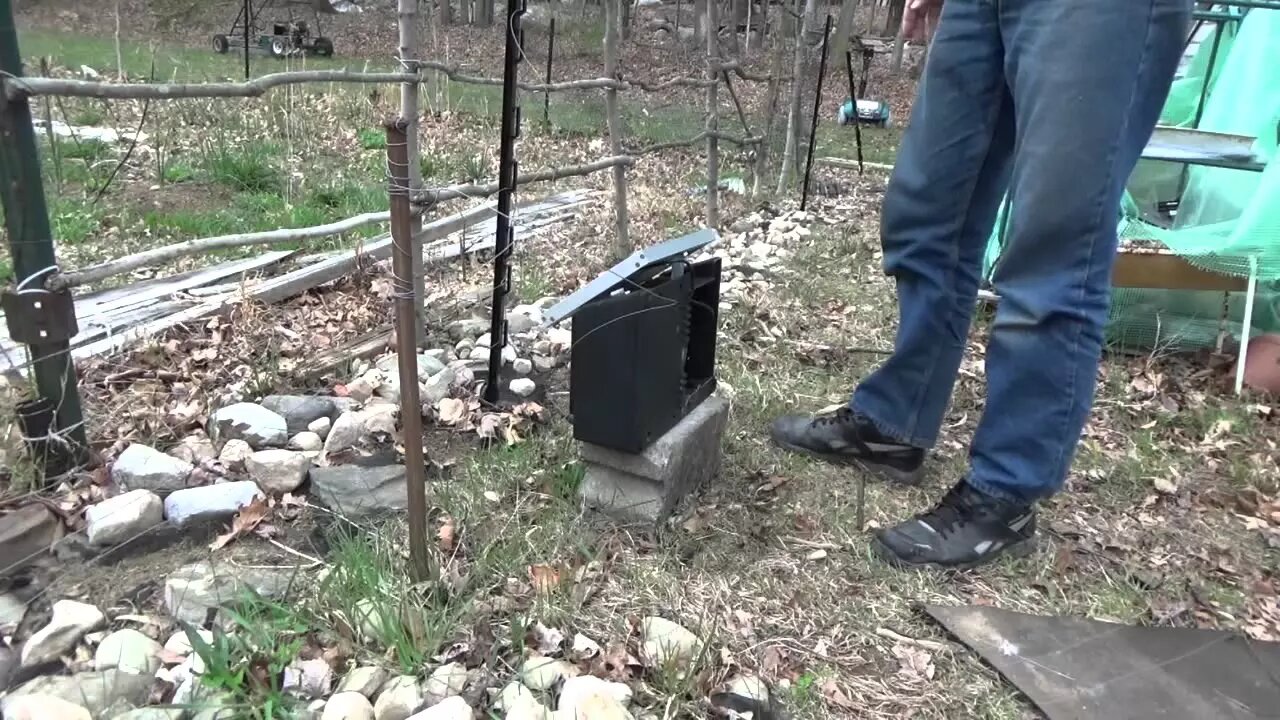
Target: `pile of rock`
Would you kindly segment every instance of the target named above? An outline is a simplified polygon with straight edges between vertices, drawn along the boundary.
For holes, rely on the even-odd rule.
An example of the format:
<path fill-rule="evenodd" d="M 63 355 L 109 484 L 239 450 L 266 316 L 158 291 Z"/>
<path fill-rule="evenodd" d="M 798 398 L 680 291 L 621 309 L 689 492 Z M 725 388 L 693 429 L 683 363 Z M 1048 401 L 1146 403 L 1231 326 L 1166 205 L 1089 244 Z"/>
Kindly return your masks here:
<path fill-rule="evenodd" d="M 812 214 L 798 210 L 775 215 L 766 210 L 761 210 L 743 218 L 732 225 L 729 232 L 710 245 L 696 257 L 696 262 L 718 256 L 722 262 L 721 310 L 730 310 L 750 292 L 760 294 L 769 290 L 777 278 L 785 274 L 784 262 L 803 238 L 811 234 L 808 225 L 816 220 Z"/>

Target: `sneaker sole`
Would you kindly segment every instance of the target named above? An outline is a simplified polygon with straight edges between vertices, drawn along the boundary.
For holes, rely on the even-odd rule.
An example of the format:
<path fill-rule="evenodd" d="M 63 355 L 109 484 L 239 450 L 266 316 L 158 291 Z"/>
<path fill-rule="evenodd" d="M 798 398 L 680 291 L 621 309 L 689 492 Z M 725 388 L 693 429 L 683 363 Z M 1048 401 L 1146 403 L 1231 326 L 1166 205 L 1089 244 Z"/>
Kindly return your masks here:
<path fill-rule="evenodd" d="M 883 561 L 892 566 L 899 569 L 927 569 L 943 571 L 960 571 L 972 569 L 990 564 L 1004 557 L 1019 558 L 1031 555 L 1037 548 L 1036 536 L 1033 536 L 1005 547 L 985 558 L 961 564 L 947 565 L 931 562 L 912 562 L 902 559 L 891 550 L 877 537 L 872 538 L 872 549 L 874 554 Z"/>
<path fill-rule="evenodd" d="M 804 455 L 833 464 L 859 467 L 872 474 L 894 483 L 905 485 L 919 485 L 923 477 L 923 467 L 908 471 L 855 457 L 822 453 L 771 436 L 772 442 L 782 449 Z"/>

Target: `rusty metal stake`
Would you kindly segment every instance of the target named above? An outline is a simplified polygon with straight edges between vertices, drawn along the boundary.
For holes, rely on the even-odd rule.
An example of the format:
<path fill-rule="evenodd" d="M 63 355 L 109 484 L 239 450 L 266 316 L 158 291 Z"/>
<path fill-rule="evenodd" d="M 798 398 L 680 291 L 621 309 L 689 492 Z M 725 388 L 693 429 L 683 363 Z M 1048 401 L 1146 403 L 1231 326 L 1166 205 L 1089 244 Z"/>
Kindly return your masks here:
<path fill-rule="evenodd" d="M 409 157 L 406 131 L 407 123 L 402 117 L 386 124 L 387 153 L 391 222 L 393 278 L 396 315 L 396 346 L 401 394 L 401 418 L 405 455 L 411 572 L 416 581 L 433 580 L 435 575 L 427 539 L 426 471 L 423 445 L 423 427 L 419 391 L 416 337 L 418 327 L 417 304 L 420 300 L 414 292 L 413 265 L 413 216 L 410 198 Z"/>

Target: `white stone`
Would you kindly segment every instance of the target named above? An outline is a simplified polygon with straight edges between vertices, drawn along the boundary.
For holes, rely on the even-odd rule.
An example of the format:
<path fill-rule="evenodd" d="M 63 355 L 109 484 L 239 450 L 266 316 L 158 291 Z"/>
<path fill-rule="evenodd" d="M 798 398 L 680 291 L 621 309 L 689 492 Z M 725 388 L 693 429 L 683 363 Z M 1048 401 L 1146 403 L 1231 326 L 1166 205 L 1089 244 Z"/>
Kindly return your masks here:
<path fill-rule="evenodd" d="M 307 426 L 307 430 L 315 434 L 323 440 L 326 439 L 332 426 L 332 420 L 328 417 L 322 417 L 313 421 Z"/>
<path fill-rule="evenodd" d="M 395 404 L 382 402 L 367 406 L 360 414 L 364 431 L 369 436 L 383 434 L 395 436 L 397 423 L 400 408 Z"/>
<path fill-rule="evenodd" d="M 255 449 L 262 449 L 270 447 L 284 447 L 288 438 L 287 420 L 282 416 L 255 403 L 237 403 L 220 409 L 210 418 L 209 423 L 219 441 L 224 443 L 232 439 L 241 439 L 247 442 Z"/>
<path fill-rule="evenodd" d="M 552 688 L 558 681 L 578 675 L 577 668 L 571 664 L 563 660 L 544 657 L 531 657 L 522 664 L 520 672 L 520 678 L 524 685 L 534 691 L 546 691 Z"/>
<path fill-rule="evenodd" d="M 165 502 L 165 515 L 167 520 L 174 525 L 181 527 L 192 522 L 227 518 L 252 501 L 255 496 L 263 493 L 254 481 L 238 481 L 180 490 L 169 495 Z"/>
<path fill-rule="evenodd" d="M 532 361 L 526 358 L 518 358 L 512 362 L 513 370 L 520 375 L 529 375 L 534 369 Z"/>
<path fill-rule="evenodd" d="M 326 704 L 320 720 L 375 720 L 375 714 L 373 706 L 365 696 L 356 692 L 339 692 L 331 697 Z"/>
<path fill-rule="evenodd" d="M 421 387 L 423 402 L 433 406 L 441 400 L 449 396 L 450 390 L 456 378 L 456 370 L 447 367 L 429 377 Z"/>
<path fill-rule="evenodd" d="M 170 449 L 169 454 L 184 461 L 194 465 L 206 460 L 216 459 L 217 452 L 211 440 L 201 431 L 183 438 L 178 445 Z"/>
<path fill-rule="evenodd" d="M 356 667 L 347 673 L 340 682 L 337 689 L 337 693 L 352 692 L 358 693 L 368 697 L 374 697 L 385 682 L 388 674 L 384 668 L 374 666 Z"/>
<path fill-rule="evenodd" d="M 423 695 L 416 678 L 412 676 L 397 676 L 387 682 L 377 697 L 374 707 L 375 720 L 407 720 L 423 701 Z"/>
<path fill-rule="evenodd" d="M 502 712 L 510 712 L 519 705 L 531 700 L 536 702 L 538 700 L 529 689 L 519 681 L 511 681 L 498 693 L 498 697 L 493 702 L 493 709 Z"/>
<path fill-rule="evenodd" d="M 560 693 L 557 716 L 561 718 L 578 718 L 594 720 L 634 720 L 625 707 L 631 698 L 632 692 L 629 687 L 621 683 L 609 682 L 594 676 L 584 675 L 571 678 L 565 681 Z"/>
<path fill-rule="evenodd" d="M 145 445 L 134 443 L 124 450 L 112 465 L 111 478 L 118 486 L 127 490 L 145 489 L 161 493 L 165 493 L 184 488 L 188 478 L 194 469 L 193 465 L 180 459 L 160 452 Z"/>
<path fill-rule="evenodd" d="M 221 562 L 217 563 L 202 561 L 183 566 L 164 579 L 163 605 L 171 617 L 191 623 L 204 623 L 209 610 L 241 599 L 246 591 L 251 590 L 266 598 L 278 598 L 295 579 L 293 573 L 276 570 L 240 567 Z M 225 612 L 218 617 L 225 618 Z"/>
<path fill-rule="evenodd" d="M 332 688 L 333 678 L 332 669 L 328 662 L 321 658 L 315 658 L 310 660 L 298 661 L 285 668 L 282 689 L 287 692 L 303 697 L 312 698 L 327 696 Z"/>
<path fill-rule="evenodd" d="M 105 626 L 107 616 L 96 606 L 69 600 L 59 600 L 53 604 L 50 623 L 32 635 L 23 646 L 21 653 L 21 662 L 23 666 L 35 666 L 56 660 L 72 651 L 84 635 Z"/>
<path fill-rule="evenodd" d="M 339 416 L 333 425 L 325 442 L 324 451 L 325 455 L 341 452 L 354 447 L 359 441 L 363 432 L 363 420 L 358 412 L 348 411 Z"/>
<path fill-rule="evenodd" d="M 486 346 L 478 346 L 469 351 L 468 358 L 471 360 L 488 361 L 490 356 L 490 349 Z"/>
<path fill-rule="evenodd" d="M 501 351 L 501 356 L 503 364 L 509 365 L 514 363 L 518 358 L 517 351 L 513 345 L 508 344 L 503 347 Z"/>
<path fill-rule="evenodd" d="M 564 352 L 570 349 L 573 343 L 571 330 L 564 327 L 555 327 L 548 330 L 547 337 L 551 344 L 551 348 L 554 353 Z"/>
<path fill-rule="evenodd" d="M 422 686 L 425 699 L 433 705 L 449 697 L 461 694 L 465 688 L 468 677 L 466 669 L 463 665 L 455 662 L 446 664 L 434 670 Z"/>
<path fill-rule="evenodd" d="M 94 660 L 95 669 L 100 670 L 115 668 L 123 672 L 134 674 L 153 674 L 162 665 L 158 655 L 163 647 L 151 638 L 136 630 L 130 629 L 123 629 L 112 633 L 105 638 L 95 651 Z"/>
<path fill-rule="evenodd" d="M 287 445 L 287 450 L 294 450 L 304 452 L 317 452 L 323 449 L 324 440 L 318 434 L 310 431 L 302 431 L 291 437 Z"/>
<path fill-rule="evenodd" d="M 556 720 L 556 715 L 539 701 L 531 695 L 525 695 L 520 697 L 511 704 L 506 712 L 504 720 Z"/>
<path fill-rule="evenodd" d="M 149 490 L 139 489 L 103 501 L 88 508 L 85 513 L 87 538 L 91 545 L 114 545 L 128 540 L 164 521 L 163 502 L 159 496 Z"/>
<path fill-rule="evenodd" d="M 537 305 L 517 305 L 508 312 L 508 327 L 510 332 L 515 333 L 527 332 L 544 321 L 543 309 Z"/>
<path fill-rule="evenodd" d="M 685 669 L 696 658 L 701 647 L 701 640 L 695 635 L 681 625 L 661 617 L 651 616 L 641 621 L 641 658 L 648 666 L 681 669 Z"/>
<path fill-rule="evenodd" d="M 536 391 L 536 383 L 531 379 L 522 377 L 513 379 L 510 383 L 510 390 L 515 394 L 521 397 L 528 397 Z"/>
<path fill-rule="evenodd" d="M 375 389 L 367 380 L 362 377 L 346 385 L 347 396 L 361 403 L 367 402 L 373 396 Z"/>
<path fill-rule="evenodd" d="M 92 720 L 92 715 L 85 707 L 54 696 L 33 694 L 19 696 L 9 699 L 4 705 L 4 719 L 9 720 Z"/>
<path fill-rule="evenodd" d="M 464 699 L 458 696 L 453 696 L 433 705 L 422 711 L 411 716 L 408 720 L 474 720 L 474 712 Z"/>
<path fill-rule="evenodd" d="M 219 462 L 230 471 L 239 473 L 245 471 L 245 462 L 254 452 L 252 447 L 246 441 L 238 439 L 231 439 L 224 444 L 218 458 Z"/>
<path fill-rule="evenodd" d="M 281 494 L 295 490 L 304 482 L 312 462 L 300 453 L 285 449 L 271 449 L 256 452 L 246 460 L 246 468 L 251 478 L 268 494 Z"/>
<path fill-rule="evenodd" d="M 177 655 L 185 656 L 190 655 L 193 651 L 193 647 L 189 637 L 185 630 L 180 630 L 173 633 L 164 644 L 163 648 L 168 652 Z M 197 635 L 208 643 L 212 643 L 214 638 L 213 634 L 210 630 L 206 630 L 201 628 L 195 628 Z"/>
<path fill-rule="evenodd" d="M 474 341 L 470 339 L 465 339 L 458 342 L 455 346 L 455 353 L 459 358 L 464 357 L 475 347 Z"/>
<path fill-rule="evenodd" d="M 540 372 L 544 373 L 553 370 L 557 365 L 557 361 L 553 357 L 535 354 L 532 360 L 534 367 Z"/>
<path fill-rule="evenodd" d="M 476 339 L 475 343 L 475 347 L 480 348 L 491 348 L 492 344 L 491 333 L 485 332 Z"/>

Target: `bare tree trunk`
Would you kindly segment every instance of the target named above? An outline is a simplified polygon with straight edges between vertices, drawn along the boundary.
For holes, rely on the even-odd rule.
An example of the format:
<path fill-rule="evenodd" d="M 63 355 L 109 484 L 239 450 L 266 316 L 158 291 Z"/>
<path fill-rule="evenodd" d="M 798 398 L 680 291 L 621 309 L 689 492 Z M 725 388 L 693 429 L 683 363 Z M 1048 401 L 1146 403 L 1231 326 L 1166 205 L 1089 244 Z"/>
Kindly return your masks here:
<path fill-rule="evenodd" d="M 706 76 L 709 81 L 706 94 L 707 168 L 706 223 L 708 228 L 716 228 L 719 224 L 719 172 L 720 158 L 718 148 L 718 98 L 717 94 L 719 74 L 718 70 L 719 58 L 717 25 L 717 0 L 707 0 L 706 5 L 706 21 L 709 31 L 706 42 Z"/>
<path fill-rule="evenodd" d="M 855 14 L 860 0 L 843 0 L 834 31 L 835 35 L 832 47 L 832 58 L 835 63 L 834 67 L 843 67 L 844 57 L 849 48 Z"/>
<path fill-rule="evenodd" d="M 121 25 L 120 2 L 117 0 L 115 4 L 115 23 L 114 42 L 117 64 L 117 80 L 121 81 L 125 80 L 121 46 Z"/>
<path fill-rule="evenodd" d="M 628 228 L 629 218 L 627 203 L 627 182 L 625 167 L 618 165 L 613 167 L 614 188 L 615 232 L 615 257 L 622 260 L 633 251 Z M 603 0 L 605 7 L 604 50 L 605 76 L 615 80 L 618 76 L 618 43 L 620 38 L 619 19 L 619 4 L 630 0 Z M 610 88 L 604 91 L 611 152 L 615 157 L 623 154 L 622 125 L 617 88 Z"/>
<path fill-rule="evenodd" d="M 459 22 L 462 24 L 471 24 L 474 22 L 473 17 L 473 10 L 474 0 L 460 0 L 459 7 Z"/>
<path fill-rule="evenodd" d="M 871 0 L 871 10 L 866 28 L 866 32 L 869 36 L 875 33 L 876 23 L 879 7 L 889 0 Z"/>
<path fill-rule="evenodd" d="M 422 186 L 419 146 L 419 86 L 415 81 L 401 84 L 401 117 L 405 122 L 406 150 L 409 166 L 407 170 L 411 193 L 419 191 Z M 399 53 L 402 60 L 419 60 L 419 47 L 417 27 L 418 13 L 418 0 L 398 0 L 399 42 Z M 422 303 L 425 299 L 425 280 L 421 245 L 412 248 L 414 287 L 417 305 L 417 341 L 420 347 L 425 343 L 425 310 Z M 412 231 L 416 233 L 421 227 L 421 219 L 413 221 Z"/>
<path fill-rule="evenodd" d="M 633 14 L 635 7 L 634 0 L 622 0 L 621 11 L 621 19 L 620 36 L 623 40 L 630 39 L 633 19 Z"/>
<path fill-rule="evenodd" d="M 454 18 L 451 0 L 438 0 L 439 4 L 439 25 L 442 27 L 448 27 L 453 24 Z"/>
<path fill-rule="evenodd" d="M 780 94 L 781 80 L 785 67 L 786 44 L 784 37 L 779 33 L 774 33 L 772 56 L 766 100 L 764 110 L 766 119 L 761 142 L 757 147 L 757 155 L 755 161 L 752 195 L 753 199 L 759 197 L 764 177 L 768 167 L 768 158 L 773 145 L 776 132 L 776 111 Z"/>
<path fill-rule="evenodd" d="M 816 19 L 816 0 L 805 0 L 804 9 L 800 31 L 797 35 L 792 76 L 792 84 L 789 104 L 786 137 L 782 162 L 776 193 L 780 196 L 784 193 L 791 180 L 795 164 L 799 156 L 797 149 L 799 135 L 803 130 L 802 101 L 806 66 L 812 63 L 806 62 L 810 51 L 808 37 L 812 32 Z"/>
<path fill-rule="evenodd" d="M 699 41 L 705 41 L 707 30 L 706 20 L 707 18 L 706 4 L 712 0 L 694 0 L 694 16 L 695 38 Z"/>
<path fill-rule="evenodd" d="M 893 37 L 898 36 L 904 13 L 906 0 L 888 0 L 888 12 L 883 32 L 883 37 Z"/>

